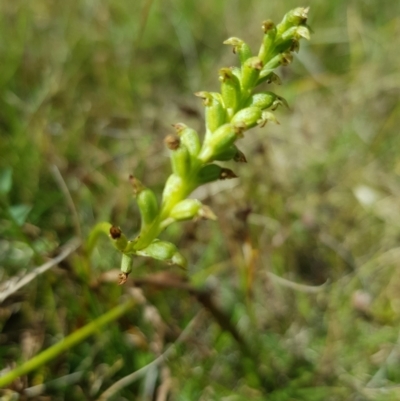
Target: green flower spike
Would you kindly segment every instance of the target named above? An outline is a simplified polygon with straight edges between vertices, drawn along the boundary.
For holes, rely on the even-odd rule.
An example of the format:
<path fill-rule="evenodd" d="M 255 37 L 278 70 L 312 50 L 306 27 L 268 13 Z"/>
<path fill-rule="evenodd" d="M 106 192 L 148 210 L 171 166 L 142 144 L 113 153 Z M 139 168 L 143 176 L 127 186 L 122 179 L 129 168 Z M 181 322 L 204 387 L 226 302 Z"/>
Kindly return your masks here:
<path fill-rule="evenodd" d="M 196 131 L 182 123 L 173 124 L 176 133 L 167 135 L 164 142 L 170 152 L 172 172 L 166 182 L 160 203 L 153 191 L 147 188 L 135 177 L 130 178 L 141 217 L 141 229 L 133 240 L 129 241 L 119 228 L 112 226 L 109 235 L 116 249 L 122 253 L 122 258 L 120 283 L 125 282 L 132 267 L 132 258 L 136 255 L 155 259 L 186 268 L 187 262 L 175 245 L 158 238 L 165 228 L 175 222 L 204 218 L 215 220 L 216 216 L 207 206 L 195 199 L 187 199 L 191 192 L 201 185 L 220 180 L 236 178 L 236 174 L 230 169 L 219 165 L 214 162 L 225 161 L 246 162 L 246 157 L 237 147 L 236 142 L 243 137 L 245 132 L 256 126 L 264 127 L 268 121 L 278 123 L 273 111 L 281 105 L 287 106 L 287 102 L 281 97 L 269 90 L 256 91 L 257 86 L 262 83 L 271 84 L 281 84 L 275 69 L 290 64 L 293 58 L 293 53 L 298 51 L 301 39 L 310 39 L 310 30 L 307 24 L 308 8 L 296 8 L 286 14 L 281 22 L 277 25 L 269 19 L 262 23 L 263 35 L 259 52 L 253 53 L 248 45 L 241 39 L 234 37 L 227 39 L 224 43 L 233 47 L 233 52 L 239 57 L 240 67 L 220 68 L 219 78 L 222 93 L 201 91 L 194 94 L 202 99 L 205 109 L 205 133 L 202 141 Z"/>

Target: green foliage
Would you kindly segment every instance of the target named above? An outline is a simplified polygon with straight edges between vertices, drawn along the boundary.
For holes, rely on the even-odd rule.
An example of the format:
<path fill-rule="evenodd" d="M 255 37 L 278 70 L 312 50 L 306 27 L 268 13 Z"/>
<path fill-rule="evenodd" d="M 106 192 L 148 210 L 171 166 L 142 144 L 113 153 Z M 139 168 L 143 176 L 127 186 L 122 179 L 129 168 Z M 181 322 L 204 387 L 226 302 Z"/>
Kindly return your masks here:
<path fill-rule="evenodd" d="M 2 389 L 1 399 L 94 400 L 121 379 L 145 367 L 144 373 L 110 399 L 156 399 L 165 388 L 170 400 L 398 400 L 399 253 L 399 108 L 398 95 L 400 54 L 398 50 L 399 2 L 310 0 L 310 24 L 314 31 L 311 42 L 304 42 L 289 68 L 280 67 L 273 73 L 261 70 L 257 91 L 244 106 L 268 107 L 282 124 L 255 127 L 233 146 L 208 162 L 236 172 L 238 179 L 214 182 L 199 188 L 191 195 L 219 216 L 217 221 L 186 220 L 197 205 L 172 208 L 159 239 L 173 243 L 188 260 L 187 273 L 150 258 L 134 256 L 132 277 L 138 282 L 153 278 L 160 285 L 131 289 L 131 282 L 121 287 L 116 285 L 121 255 L 104 235 L 109 233 L 111 224 L 99 225 L 87 246 L 91 262 L 80 249 L 0 303 L 0 377 L 59 343 L 140 292 L 137 306 L 124 316 L 105 325 L 93 335 Z M 204 124 L 193 94 L 203 88 L 215 89 L 218 68 L 236 63 L 227 47 L 221 51 L 221 43 L 230 36 L 240 63 L 232 71 L 239 80 L 239 66 L 257 55 L 261 37 L 260 23 L 265 17 L 277 22 L 298 2 L 232 1 L 163 2 L 114 0 L 63 2 L 14 0 L 0 2 L 0 119 L 0 297 L 9 285 L 44 263 L 57 257 L 71 237 L 78 235 L 77 221 L 85 238 L 98 221 L 109 221 L 133 236 L 141 230 L 141 215 L 127 178 L 132 172 L 153 191 L 160 206 L 166 177 L 171 171 L 163 141 L 166 134 L 178 136 L 191 155 L 198 155 L 207 133 L 203 128 L 215 110 L 204 107 Z M 203 306 L 185 288 L 213 289 L 215 301 L 257 356 L 247 357 L 231 334 L 220 326 L 211 313 L 201 313 L 185 340 L 159 366 L 147 366 L 171 345 Z M 291 107 L 275 110 L 269 103 L 284 97 Z M 175 273 L 190 277 L 190 281 L 160 290 L 161 286 L 178 282 Z M 221 94 L 209 92 L 214 108 L 221 110 Z M 187 130 L 173 132 L 171 124 L 184 120 Z M 267 50 L 275 31 L 263 39 Z M 235 165 L 232 159 L 248 159 L 248 164 Z M 227 124 L 225 114 L 217 124 Z M 56 165 L 62 180 L 53 173 Z M 246 38 L 247 47 L 236 36 Z"/>

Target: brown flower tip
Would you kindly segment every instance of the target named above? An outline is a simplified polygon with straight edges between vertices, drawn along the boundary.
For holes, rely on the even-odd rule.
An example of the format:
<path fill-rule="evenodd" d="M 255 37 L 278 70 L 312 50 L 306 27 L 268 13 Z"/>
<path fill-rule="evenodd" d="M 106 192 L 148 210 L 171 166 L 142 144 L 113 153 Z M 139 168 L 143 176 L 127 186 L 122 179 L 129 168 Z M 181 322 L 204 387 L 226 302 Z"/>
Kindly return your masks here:
<path fill-rule="evenodd" d="M 305 8 L 299 7 L 301 8 L 296 9 L 294 13 L 294 15 L 300 18 L 301 19 L 301 23 L 305 23 L 306 22 L 308 17 L 309 7 Z"/>
<path fill-rule="evenodd" d="M 238 137 L 243 137 L 243 133 L 247 128 L 246 123 L 242 121 L 239 121 L 233 124 L 233 128 L 235 133 Z"/>
<path fill-rule="evenodd" d="M 255 57 L 250 60 L 250 64 L 251 68 L 258 70 L 262 70 L 263 66 L 263 64 L 262 60 L 257 57 Z"/>
<path fill-rule="evenodd" d="M 117 239 L 121 237 L 122 233 L 121 229 L 119 227 L 113 226 L 110 229 L 110 235 L 112 239 Z"/>
<path fill-rule="evenodd" d="M 199 217 L 204 218 L 202 219 L 217 220 L 217 217 L 211 209 L 211 208 L 203 204 L 199 212 Z"/>
<path fill-rule="evenodd" d="M 272 20 L 267 20 L 263 21 L 262 26 L 262 30 L 263 28 L 264 33 L 266 33 L 275 27 L 275 25 Z"/>
<path fill-rule="evenodd" d="M 200 92 L 195 92 L 194 94 L 196 97 L 200 97 L 203 101 L 203 105 L 206 106 L 210 106 L 212 102 L 212 97 L 210 93 L 205 91 L 198 91 Z"/>
<path fill-rule="evenodd" d="M 293 39 L 289 51 L 298 53 L 300 48 L 300 44 L 298 40 L 297 39 Z"/>
<path fill-rule="evenodd" d="M 119 274 L 118 285 L 122 285 L 125 284 L 128 278 L 128 273 L 121 273 Z"/>
<path fill-rule="evenodd" d="M 243 43 L 244 42 L 240 39 L 235 37 L 231 37 L 223 42 L 223 44 L 232 45 L 233 47 L 233 53 L 235 54 L 238 52 L 239 48 Z"/>
<path fill-rule="evenodd" d="M 222 168 L 220 174 L 219 179 L 223 180 L 227 179 L 231 179 L 239 177 L 231 170 L 226 168 Z"/>
<path fill-rule="evenodd" d="M 129 178 L 129 180 L 132 186 L 133 190 L 134 196 L 136 196 L 145 188 L 143 185 L 137 178 L 132 175 L 130 175 Z"/>
<path fill-rule="evenodd" d="M 239 150 L 238 150 L 236 154 L 233 159 L 235 162 L 246 163 L 247 163 L 247 160 L 243 152 Z"/>
<path fill-rule="evenodd" d="M 286 53 L 282 53 L 281 58 L 281 64 L 282 66 L 286 66 L 290 64 L 293 60 L 293 57 L 290 52 L 289 54 L 288 52 Z"/>
<path fill-rule="evenodd" d="M 281 85 L 282 83 L 281 79 L 280 78 L 277 74 L 273 73 L 271 73 L 268 78 L 267 81 L 268 84 L 272 84 L 271 83 L 278 85 Z"/>
<path fill-rule="evenodd" d="M 219 79 L 221 82 L 225 82 L 228 80 L 233 78 L 233 74 L 232 69 L 224 67 L 226 68 L 221 68 L 219 71 Z"/>
<path fill-rule="evenodd" d="M 170 135 L 166 135 L 168 136 L 164 139 L 164 142 L 168 149 L 172 150 L 176 150 L 179 148 L 180 144 L 180 139 L 178 136 L 171 134 Z"/>
<path fill-rule="evenodd" d="M 173 126 L 178 134 L 179 134 L 186 128 L 188 127 L 183 123 L 175 123 L 177 124 L 172 124 L 172 128 Z"/>

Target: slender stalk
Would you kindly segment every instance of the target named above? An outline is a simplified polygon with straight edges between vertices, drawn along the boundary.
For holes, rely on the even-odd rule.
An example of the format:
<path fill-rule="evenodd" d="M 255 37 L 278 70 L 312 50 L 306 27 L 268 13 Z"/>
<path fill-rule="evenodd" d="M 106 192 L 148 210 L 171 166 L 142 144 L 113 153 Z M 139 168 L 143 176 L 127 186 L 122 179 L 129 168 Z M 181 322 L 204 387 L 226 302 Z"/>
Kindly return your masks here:
<path fill-rule="evenodd" d="M 92 229 L 88 238 L 86 242 L 85 248 L 86 254 L 90 257 L 97 242 L 101 234 L 105 234 L 107 236 L 109 235 L 110 227 L 111 229 L 111 224 L 107 222 L 100 222 Z"/>
<path fill-rule="evenodd" d="M 60 354 L 85 340 L 89 336 L 98 332 L 101 327 L 106 325 L 111 322 L 116 320 L 129 311 L 135 306 L 135 301 L 131 299 L 120 305 L 119 305 L 95 320 L 71 334 L 56 344 L 47 349 L 1 377 L 0 378 L 0 389 L 10 384 L 19 377 L 27 374 L 54 359 Z"/>

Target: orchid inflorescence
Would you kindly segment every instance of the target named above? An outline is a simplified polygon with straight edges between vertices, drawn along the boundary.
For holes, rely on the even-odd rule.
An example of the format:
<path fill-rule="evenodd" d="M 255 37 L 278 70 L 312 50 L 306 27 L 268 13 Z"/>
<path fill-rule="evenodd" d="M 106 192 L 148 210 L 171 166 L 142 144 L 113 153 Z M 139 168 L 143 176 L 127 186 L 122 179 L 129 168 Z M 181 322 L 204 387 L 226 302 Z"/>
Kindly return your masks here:
<path fill-rule="evenodd" d="M 212 219 L 216 218 L 211 209 L 198 200 L 187 198 L 197 187 L 214 181 L 235 178 L 236 174 L 232 170 L 222 167 L 214 162 L 225 161 L 246 162 L 246 157 L 236 146 L 237 140 L 241 138 L 247 130 L 258 125 L 262 127 L 269 121 L 277 123 L 276 118 L 272 112 L 280 105 L 288 105 L 283 98 L 270 91 L 253 92 L 262 82 L 280 84 L 280 80 L 274 71 L 279 67 L 288 65 L 292 60 L 292 52 L 298 52 L 300 38 L 310 39 L 310 31 L 307 25 L 308 8 L 296 8 L 286 14 L 277 26 L 270 20 L 263 21 L 262 28 L 264 33 L 262 43 L 257 55 L 253 55 L 249 46 L 239 38 L 231 37 L 223 43 L 233 46 L 233 52 L 239 56 L 240 67 L 221 68 L 218 73 L 221 84 L 221 93 L 200 91 L 194 94 L 202 99 L 205 107 L 205 135 L 202 142 L 196 131 L 182 123 L 174 124 L 175 133 L 167 136 L 164 141 L 170 152 L 172 172 L 165 185 L 160 203 L 152 190 L 146 187 L 135 177 L 130 178 L 141 215 L 141 226 L 139 234 L 132 240 L 128 240 L 119 228 L 102 222 L 103 232 L 105 227 L 114 245 L 122 254 L 120 284 L 124 283 L 132 268 L 132 256 L 137 255 L 157 259 L 186 268 L 187 261 L 174 244 L 157 239 L 165 228 L 174 222 L 199 218 Z"/>

